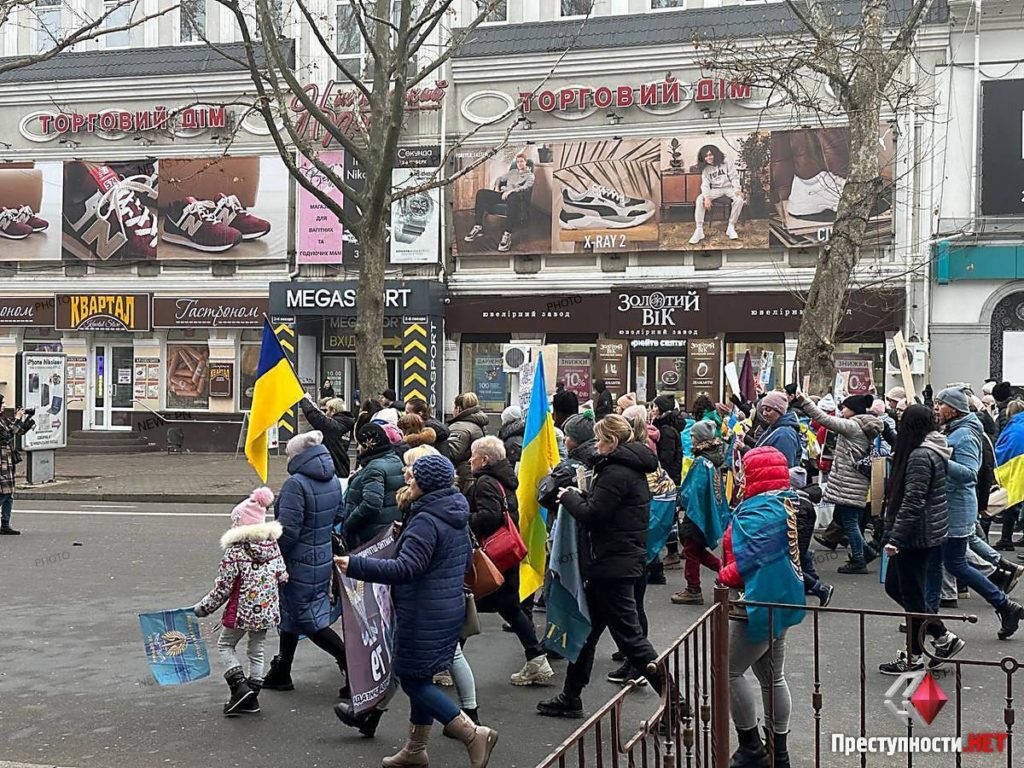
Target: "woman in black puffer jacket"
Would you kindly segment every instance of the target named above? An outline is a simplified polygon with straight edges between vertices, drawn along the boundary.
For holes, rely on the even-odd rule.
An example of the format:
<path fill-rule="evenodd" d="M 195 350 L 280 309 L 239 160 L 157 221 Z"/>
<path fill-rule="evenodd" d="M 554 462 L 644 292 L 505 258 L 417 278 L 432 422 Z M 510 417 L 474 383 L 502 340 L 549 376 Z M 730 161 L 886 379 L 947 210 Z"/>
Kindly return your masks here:
<path fill-rule="evenodd" d="M 886 593 L 909 613 L 936 613 L 937 606 L 928 606 L 925 597 L 928 574 L 941 559 L 941 549 L 948 530 L 948 516 L 946 494 L 946 464 L 952 453 L 943 435 L 937 432 L 932 409 L 922 405 L 912 405 L 905 412 L 897 438 L 885 515 L 885 551 L 889 558 L 885 584 Z M 919 633 L 921 619 L 909 621 L 910 655 L 901 650 L 891 662 L 879 666 L 884 674 L 898 675 L 924 668 Z M 925 630 L 934 642 L 934 655 L 941 659 L 951 658 L 963 649 L 965 642 L 946 629 L 940 620 L 928 624 Z M 929 660 L 929 669 L 935 669 L 940 662 Z"/>

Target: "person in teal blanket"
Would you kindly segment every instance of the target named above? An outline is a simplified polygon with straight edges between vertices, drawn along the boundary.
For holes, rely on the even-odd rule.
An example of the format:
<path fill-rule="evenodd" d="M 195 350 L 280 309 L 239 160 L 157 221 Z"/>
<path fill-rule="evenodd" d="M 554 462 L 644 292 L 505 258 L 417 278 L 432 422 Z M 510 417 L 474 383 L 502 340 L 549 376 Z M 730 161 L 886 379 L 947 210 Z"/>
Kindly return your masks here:
<path fill-rule="evenodd" d="M 797 517 L 798 499 L 791 488 L 787 460 L 775 447 L 762 447 L 749 450 L 743 459 L 745 482 L 743 496 L 723 537 L 723 566 L 719 573 L 720 583 L 742 592 L 742 599 L 765 603 L 781 603 L 801 607 L 805 605 L 803 578 L 800 569 Z M 771 734 L 775 768 L 790 768 L 787 741 L 791 708 L 791 696 L 784 672 L 786 630 L 804 619 L 804 610 L 744 606 L 730 627 L 729 646 L 730 710 L 738 735 L 739 747 L 730 764 L 731 768 L 760 768 L 768 763 L 766 750 L 757 729 L 756 696 L 744 673 L 752 667 L 765 701 L 772 700 L 771 723 L 765 711 L 766 730 Z M 768 614 L 770 609 L 773 613 L 771 623 Z"/>

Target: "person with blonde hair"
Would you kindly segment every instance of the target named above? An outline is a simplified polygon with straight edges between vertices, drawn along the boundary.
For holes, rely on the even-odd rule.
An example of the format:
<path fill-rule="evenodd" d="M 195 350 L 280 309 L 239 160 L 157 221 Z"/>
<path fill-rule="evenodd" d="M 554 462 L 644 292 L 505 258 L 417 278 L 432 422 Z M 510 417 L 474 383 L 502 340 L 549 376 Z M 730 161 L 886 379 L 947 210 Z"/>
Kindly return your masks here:
<path fill-rule="evenodd" d="M 439 446 L 442 454 L 452 462 L 456 469 L 457 486 L 465 493 L 472 482 L 472 474 L 469 463 L 472 442 L 485 435 L 488 422 L 487 416 L 480 407 L 478 396 L 472 392 L 459 394 L 454 400 L 453 415 L 447 422 L 450 433 L 446 442 Z"/>
<path fill-rule="evenodd" d="M 337 477 L 346 479 L 351 471 L 349 452 L 352 431 L 355 424 L 355 418 L 346 408 L 345 403 L 342 399 L 333 397 L 326 400 L 321 411 L 314 403 L 308 393 L 299 403 L 304 416 L 312 428 L 323 433 L 325 446 L 331 455 Z"/>

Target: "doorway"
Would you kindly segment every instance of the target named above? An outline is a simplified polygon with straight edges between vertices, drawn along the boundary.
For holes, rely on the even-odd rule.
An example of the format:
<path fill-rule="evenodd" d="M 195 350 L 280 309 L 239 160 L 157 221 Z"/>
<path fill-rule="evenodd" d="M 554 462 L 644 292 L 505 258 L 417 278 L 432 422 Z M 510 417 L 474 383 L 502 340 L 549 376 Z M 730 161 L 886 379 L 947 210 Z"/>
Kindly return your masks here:
<path fill-rule="evenodd" d="M 321 373 L 318 380 L 318 389 L 326 379 L 330 381 L 337 397 L 343 398 L 348 408 L 354 413 L 358 406 L 362 394 L 359 390 L 358 373 L 355 356 L 330 355 L 324 354 L 321 359 Z M 393 356 L 386 356 L 388 387 L 394 389 L 400 394 L 398 382 L 401 358 Z M 379 396 L 378 392 L 373 396 Z"/>
<path fill-rule="evenodd" d="M 651 402 L 658 394 L 669 394 L 675 396 L 681 404 L 686 403 L 687 361 L 685 347 L 678 350 L 666 350 L 660 354 L 635 355 L 633 369 L 634 374 L 633 389 L 636 393 L 638 402 Z"/>
<path fill-rule="evenodd" d="M 92 429 L 105 430 L 130 430 L 132 426 L 134 380 L 134 349 L 132 345 L 99 343 L 94 346 L 90 370 L 90 424 Z"/>

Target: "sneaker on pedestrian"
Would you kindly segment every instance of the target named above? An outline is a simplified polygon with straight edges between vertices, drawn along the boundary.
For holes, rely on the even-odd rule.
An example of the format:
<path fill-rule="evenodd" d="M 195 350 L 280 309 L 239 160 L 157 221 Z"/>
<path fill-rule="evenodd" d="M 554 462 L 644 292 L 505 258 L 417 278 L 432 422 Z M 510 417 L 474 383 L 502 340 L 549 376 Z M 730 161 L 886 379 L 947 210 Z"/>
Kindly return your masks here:
<path fill-rule="evenodd" d="M 1007 600 L 1005 604 L 996 610 L 998 616 L 1001 622 L 1001 626 L 996 636 L 1001 640 L 1009 639 L 1017 630 L 1024 615 L 1024 607 L 1012 600 Z"/>
<path fill-rule="evenodd" d="M 689 240 L 689 244 L 696 244 L 702 241 L 705 237 L 702 227 L 697 227 Z"/>
<path fill-rule="evenodd" d="M 484 231 L 482 225 L 474 225 L 468 234 L 464 238 L 464 242 L 471 242 L 483 236 Z"/>
<path fill-rule="evenodd" d="M 914 672 L 923 670 L 924 666 L 920 655 L 914 656 L 908 656 L 906 651 L 900 649 L 891 661 L 879 665 L 878 669 L 882 674 L 894 676 L 899 676 L 910 672 Z"/>
<path fill-rule="evenodd" d="M 818 598 L 820 607 L 826 607 L 831 603 L 835 589 L 834 585 L 832 585 L 821 582 L 816 589 L 815 594 Z"/>
<path fill-rule="evenodd" d="M 526 662 L 524 666 L 519 672 L 515 673 L 510 676 L 510 683 L 515 686 L 528 686 L 542 683 L 553 677 L 554 673 L 546 655 L 540 655 Z"/>
<path fill-rule="evenodd" d="M 506 231 L 503 234 L 499 242 L 498 247 L 498 252 L 506 252 L 510 250 L 512 243 L 512 238 L 510 232 Z"/>
<path fill-rule="evenodd" d="M 699 587 L 695 589 L 689 587 L 674 594 L 670 599 L 673 604 L 682 605 L 704 605 L 704 600 L 702 592 Z"/>
<path fill-rule="evenodd" d="M 625 661 L 621 666 L 607 675 L 606 679 L 610 682 L 624 685 L 631 682 L 635 682 L 641 686 L 647 685 L 647 681 L 642 672 L 635 669 L 631 662 Z"/>
<path fill-rule="evenodd" d="M 938 669 L 946 662 L 950 660 L 963 650 L 966 644 L 964 640 L 951 632 L 947 631 L 943 637 L 934 641 L 934 658 L 928 658 L 927 668 L 930 672 Z"/>
<path fill-rule="evenodd" d="M 726 231 L 727 237 L 731 240 L 735 240 L 740 238 L 733 224 L 729 224 Z"/>
<path fill-rule="evenodd" d="M 453 687 L 454 683 L 453 679 L 449 671 L 446 670 L 436 674 L 433 677 L 433 683 L 442 687 Z"/>
<path fill-rule="evenodd" d="M 869 574 L 866 563 L 863 559 L 860 560 L 852 559 L 838 568 L 837 572 L 844 575 L 855 574 Z"/>
<path fill-rule="evenodd" d="M 536 706 L 538 713 L 544 716 L 568 718 L 573 719 L 581 719 L 584 715 L 582 700 L 578 697 L 571 697 L 562 692 L 552 699 L 540 702 Z"/>
<path fill-rule="evenodd" d="M 682 558 L 677 553 L 670 553 L 663 559 L 662 563 L 665 570 L 681 570 L 683 567 Z"/>
<path fill-rule="evenodd" d="M 1000 590 L 1006 594 L 1010 594 L 1016 587 L 1021 577 L 1024 576 L 1024 565 L 1018 565 L 1004 559 L 1002 559 L 995 571 L 989 578 Z"/>
<path fill-rule="evenodd" d="M 613 653 L 611 657 L 612 661 L 619 662 L 623 662 L 626 658 L 625 654 L 618 650 Z"/>

